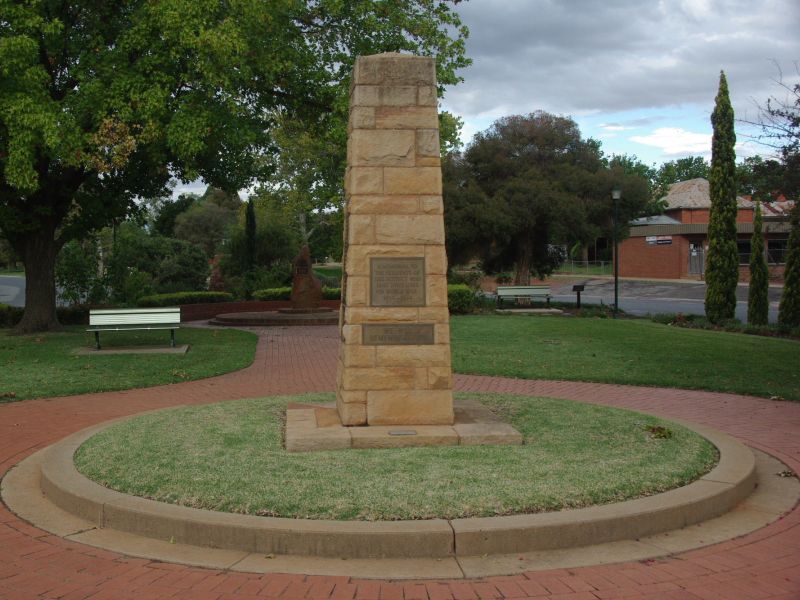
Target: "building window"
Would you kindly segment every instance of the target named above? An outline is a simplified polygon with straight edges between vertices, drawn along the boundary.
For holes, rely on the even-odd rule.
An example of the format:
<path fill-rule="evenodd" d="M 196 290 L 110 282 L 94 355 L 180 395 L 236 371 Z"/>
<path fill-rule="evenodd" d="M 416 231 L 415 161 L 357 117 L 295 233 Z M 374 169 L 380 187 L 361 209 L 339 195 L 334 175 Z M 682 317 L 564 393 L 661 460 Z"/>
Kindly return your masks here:
<path fill-rule="evenodd" d="M 751 240 L 739 240 L 737 243 L 738 248 L 739 260 L 739 265 L 744 265 L 749 264 L 750 260 L 751 246 Z"/>
<path fill-rule="evenodd" d="M 787 237 L 782 239 L 769 239 L 767 242 L 767 259 L 769 264 L 784 264 L 787 252 L 788 245 L 788 241 Z"/>

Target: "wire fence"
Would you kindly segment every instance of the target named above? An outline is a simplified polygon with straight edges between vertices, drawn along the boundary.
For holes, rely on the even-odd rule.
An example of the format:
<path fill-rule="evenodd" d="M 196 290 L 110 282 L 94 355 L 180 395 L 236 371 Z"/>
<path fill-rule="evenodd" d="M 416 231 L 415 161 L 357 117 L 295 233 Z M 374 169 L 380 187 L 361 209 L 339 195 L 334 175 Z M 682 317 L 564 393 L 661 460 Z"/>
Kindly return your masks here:
<path fill-rule="evenodd" d="M 591 275 L 600 276 L 613 274 L 613 265 L 612 261 L 579 261 L 568 259 L 556 270 L 557 273 L 583 275 Z"/>

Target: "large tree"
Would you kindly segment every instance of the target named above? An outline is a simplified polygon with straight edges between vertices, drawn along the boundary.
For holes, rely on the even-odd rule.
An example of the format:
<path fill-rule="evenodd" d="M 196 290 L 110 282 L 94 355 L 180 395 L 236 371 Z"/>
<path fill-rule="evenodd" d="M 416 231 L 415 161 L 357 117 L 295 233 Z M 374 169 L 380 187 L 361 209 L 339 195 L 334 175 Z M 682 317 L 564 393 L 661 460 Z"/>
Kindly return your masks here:
<path fill-rule="evenodd" d="M 457 83 L 456 69 L 465 66 L 464 39 L 467 33 L 448 2 L 355 0 L 293 0 L 220 2 L 216 0 L 123 0 L 112 2 L 41 0 L 24 3 L 0 0 L 0 229 L 27 266 L 26 311 L 17 329 L 23 332 L 57 327 L 53 267 L 62 244 L 127 215 L 137 198 L 162 196 L 171 177 L 187 181 L 200 177 L 221 189 L 237 189 L 270 175 L 275 145 L 271 133 L 277 114 L 314 125 L 342 112 L 354 56 L 384 51 L 406 51 L 435 56 L 440 85 Z"/>
<path fill-rule="evenodd" d="M 713 323 L 734 318 L 736 303 L 736 289 L 739 277 L 736 220 L 737 213 L 736 196 L 737 189 L 736 180 L 734 114 L 730 101 L 725 72 L 721 72 L 714 110 L 711 119 L 713 129 L 711 170 L 709 179 L 711 205 L 708 230 L 709 246 L 706 270 L 706 283 L 705 311 L 708 319 Z"/>
<path fill-rule="evenodd" d="M 610 191 L 616 184 L 624 187 L 622 214 L 623 223 L 640 211 L 649 197 L 647 180 L 639 175 L 626 173 L 624 161 L 615 161 L 611 169 L 602 155 L 598 141 L 582 139 L 577 125 L 572 119 L 543 112 L 505 117 L 495 122 L 490 129 L 477 134 L 463 155 L 453 153 L 446 161 L 443 169 L 448 256 L 451 265 L 479 257 L 487 271 L 515 269 L 515 282 L 527 285 L 531 275 L 547 276 L 564 257 L 557 247 L 587 241 L 601 228 L 610 231 Z"/>

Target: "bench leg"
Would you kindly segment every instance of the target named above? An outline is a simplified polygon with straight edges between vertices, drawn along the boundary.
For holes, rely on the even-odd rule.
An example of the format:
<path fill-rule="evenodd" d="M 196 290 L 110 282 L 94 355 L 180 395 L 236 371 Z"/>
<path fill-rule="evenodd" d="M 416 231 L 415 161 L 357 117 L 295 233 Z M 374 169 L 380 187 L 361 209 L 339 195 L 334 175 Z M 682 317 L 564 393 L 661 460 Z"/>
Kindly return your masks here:
<path fill-rule="evenodd" d="M 175 340 L 174 329 L 172 329 L 170 330 L 171 336 L 171 347 L 175 348 Z"/>
<path fill-rule="evenodd" d="M 100 350 L 101 348 L 99 335 L 99 331 L 94 331 L 96 346 L 96 350 Z"/>

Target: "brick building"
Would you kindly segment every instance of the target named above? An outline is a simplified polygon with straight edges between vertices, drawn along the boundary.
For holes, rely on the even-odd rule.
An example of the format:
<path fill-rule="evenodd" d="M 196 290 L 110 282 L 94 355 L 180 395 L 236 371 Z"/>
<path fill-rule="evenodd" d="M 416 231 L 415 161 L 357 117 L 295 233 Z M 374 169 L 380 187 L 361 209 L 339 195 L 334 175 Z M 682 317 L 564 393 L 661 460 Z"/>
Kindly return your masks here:
<path fill-rule="evenodd" d="M 708 246 L 708 229 L 710 205 L 709 181 L 699 178 L 673 184 L 665 198 L 666 208 L 663 215 L 638 219 L 630 223 L 630 237 L 620 242 L 619 251 L 619 271 L 621 277 L 636 277 L 660 279 L 702 279 L 705 266 L 705 256 Z M 782 280 L 789 230 L 789 213 L 795 202 L 783 200 L 762 204 L 762 212 L 770 275 L 771 279 Z M 740 281 L 747 281 L 749 277 L 750 239 L 752 235 L 755 203 L 746 197 L 737 197 L 737 228 L 740 263 Z"/>

